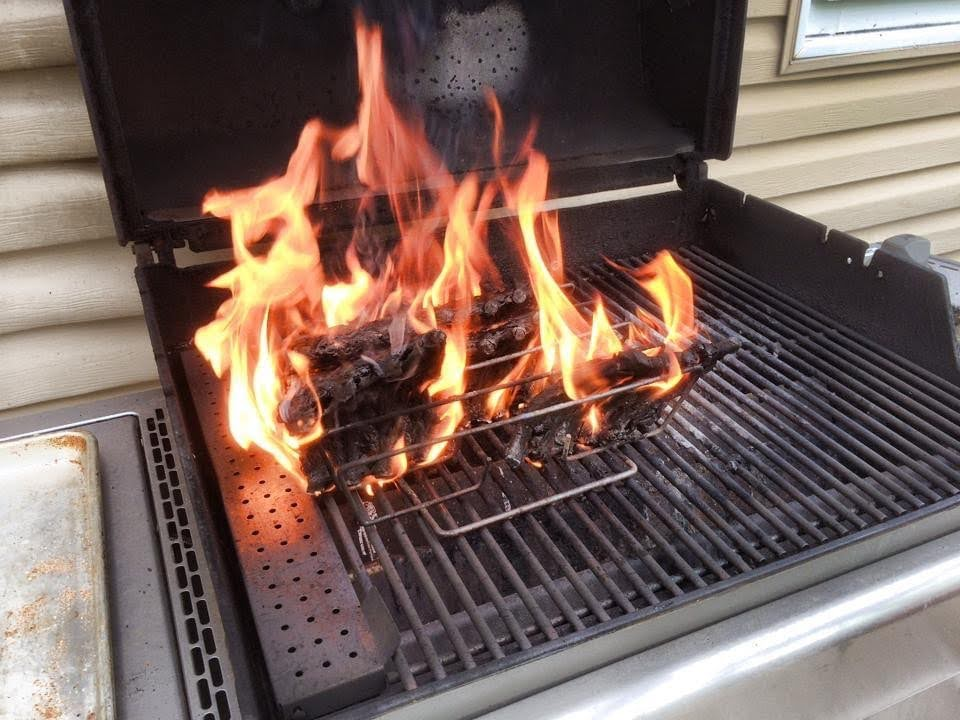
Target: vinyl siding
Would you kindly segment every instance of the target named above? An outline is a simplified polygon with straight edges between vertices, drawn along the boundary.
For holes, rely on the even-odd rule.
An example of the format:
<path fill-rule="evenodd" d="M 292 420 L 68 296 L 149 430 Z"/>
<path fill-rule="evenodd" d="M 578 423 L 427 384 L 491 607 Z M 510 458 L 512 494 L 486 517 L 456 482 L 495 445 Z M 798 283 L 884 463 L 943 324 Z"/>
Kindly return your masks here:
<path fill-rule="evenodd" d="M 154 381 L 156 372 L 132 275 L 133 260 L 129 251 L 116 246 L 111 218 L 73 60 L 63 9 L 57 0 L 0 0 L 0 359 L 0 411 Z M 711 176 L 872 241 L 907 231 L 930 237 L 936 252 L 960 257 L 960 63 L 953 57 L 780 76 L 778 70 L 788 0 L 752 0 L 750 4 L 735 152 L 730 161 L 712 164 Z"/>

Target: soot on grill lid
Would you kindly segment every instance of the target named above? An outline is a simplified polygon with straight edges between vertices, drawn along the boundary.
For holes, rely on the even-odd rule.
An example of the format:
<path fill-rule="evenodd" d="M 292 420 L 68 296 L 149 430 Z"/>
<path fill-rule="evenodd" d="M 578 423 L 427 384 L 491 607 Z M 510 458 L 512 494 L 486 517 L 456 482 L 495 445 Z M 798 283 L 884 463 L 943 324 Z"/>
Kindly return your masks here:
<path fill-rule="evenodd" d="M 358 90 L 352 14 L 358 9 L 384 28 L 392 97 L 424 114 L 431 139 L 453 172 L 483 165 L 491 126 L 484 108 L 484 87 L 492 88 L 500 98 L 516 146 L 532 119 L 538 120 L 537 146 L 552 160 L 554 194 L 569 194 L 671 180 L 679 158 L 727 158 L 731 149 L 746 5 L 732 0 L 619 0 L 602 4 L 527 0 L 391 0 L 387 2 L 336 0 L 291 0 L 127 2 L 120 0 L 66 1 L 90 112 L 120 241 L 188 240 L 195 250 L 215 247 L 226 241 L 220 223 L 200 219 L 199 202 L 210 187 L 247 187 L 281 171 L 304 122 L 311 117 L 347 124 L 355 117 Z M 354 176 L 339 178 L 329 204 L 335 205 L 361 194 Z"/>

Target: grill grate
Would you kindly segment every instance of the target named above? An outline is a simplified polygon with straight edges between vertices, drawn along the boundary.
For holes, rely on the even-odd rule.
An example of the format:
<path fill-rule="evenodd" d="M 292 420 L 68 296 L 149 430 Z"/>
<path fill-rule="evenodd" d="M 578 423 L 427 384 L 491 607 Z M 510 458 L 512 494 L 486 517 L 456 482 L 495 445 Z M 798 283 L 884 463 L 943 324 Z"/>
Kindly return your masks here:
<path fill-rule="evenodd" d="M 341 556 L 362 586 L 378 589 L 402 634 L 384 693 L 399 694 L 485 667 L 499 669 L 583 631 L 624 616 L 648 614 L 728 580 L 745 579 L 776 560 L 797 559 L 919 510 L 947 506 L 960 489 L 960 401 L 956 388 L 849 331 L 702 250 L 690 247 L 677 254 L 694 279 L 698 318 L 706 334 L 738 340 L 742 348 L 698 382 L 664 431 L 653 437 L 569 461 L 547 461 L 541 469 L 526 464 L 515 470 L 502 462 L 504 436 L 494 429 L 464 437 L 458 457 L 444 466 L 420 471 L 369 498 L 358 492 L 320 497 L 309 509 L 338 539 Z M 617 270 L 599 264 L 578 273 L 572 282 L 584 298 L 600 292 L 607 308 L 623 322 L 648 301 Z M 195 393 L 209 373 L 196 356 L 186 364 Z M 237 452 L 222 438 L 207 445 L 213 456 Z M 470 532 L 446 538 L 443 531 L 474 526 Z M 620 473 L 624 475 L 599 487 L 590 483 Z M 534 511 L 517 513 L 522 506 L 540 502 Z M 279 641 L 261 634 L 262 646 Z M 237 479 L 220 477 L 222 487 Z"/>

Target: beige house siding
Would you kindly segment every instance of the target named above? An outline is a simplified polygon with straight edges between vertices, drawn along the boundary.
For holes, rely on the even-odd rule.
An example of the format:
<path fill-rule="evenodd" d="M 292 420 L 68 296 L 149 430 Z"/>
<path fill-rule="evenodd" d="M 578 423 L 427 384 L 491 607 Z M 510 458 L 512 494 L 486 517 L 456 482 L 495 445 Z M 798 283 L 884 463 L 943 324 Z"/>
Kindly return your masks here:
<path fill-rule="evenodd" d="M 73 60 L 63 10 L 58 0 L 0 0 L 0 405 L 2 410 L 156 380 L 156 372 L 132 275 L 133 257 L 117 245 Z M 930 237 L 936 252 L 960 257 L 960 60 L 945 58 L 779 77 L 777 73 L 788 0 L 751 0 L 735 154 L 729 162 L 712 164 L 712 176 L 873 242 L 907 230 Z"/>

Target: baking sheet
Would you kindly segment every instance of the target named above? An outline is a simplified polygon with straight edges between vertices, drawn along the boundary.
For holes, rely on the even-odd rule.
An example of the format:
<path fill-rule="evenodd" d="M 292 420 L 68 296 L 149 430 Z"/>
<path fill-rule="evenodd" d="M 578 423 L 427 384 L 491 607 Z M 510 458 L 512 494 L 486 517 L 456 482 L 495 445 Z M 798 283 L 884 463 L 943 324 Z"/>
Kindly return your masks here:
<path fill-rule="evenodd" d="M 0 654 L 0 718 L 108 720 L 113 717 L 110 650 L 105 585 L 100 493 L 95 439 L 85 432 L 64 432 L 0 444 L 0 622 L 4 636 Z"/>

